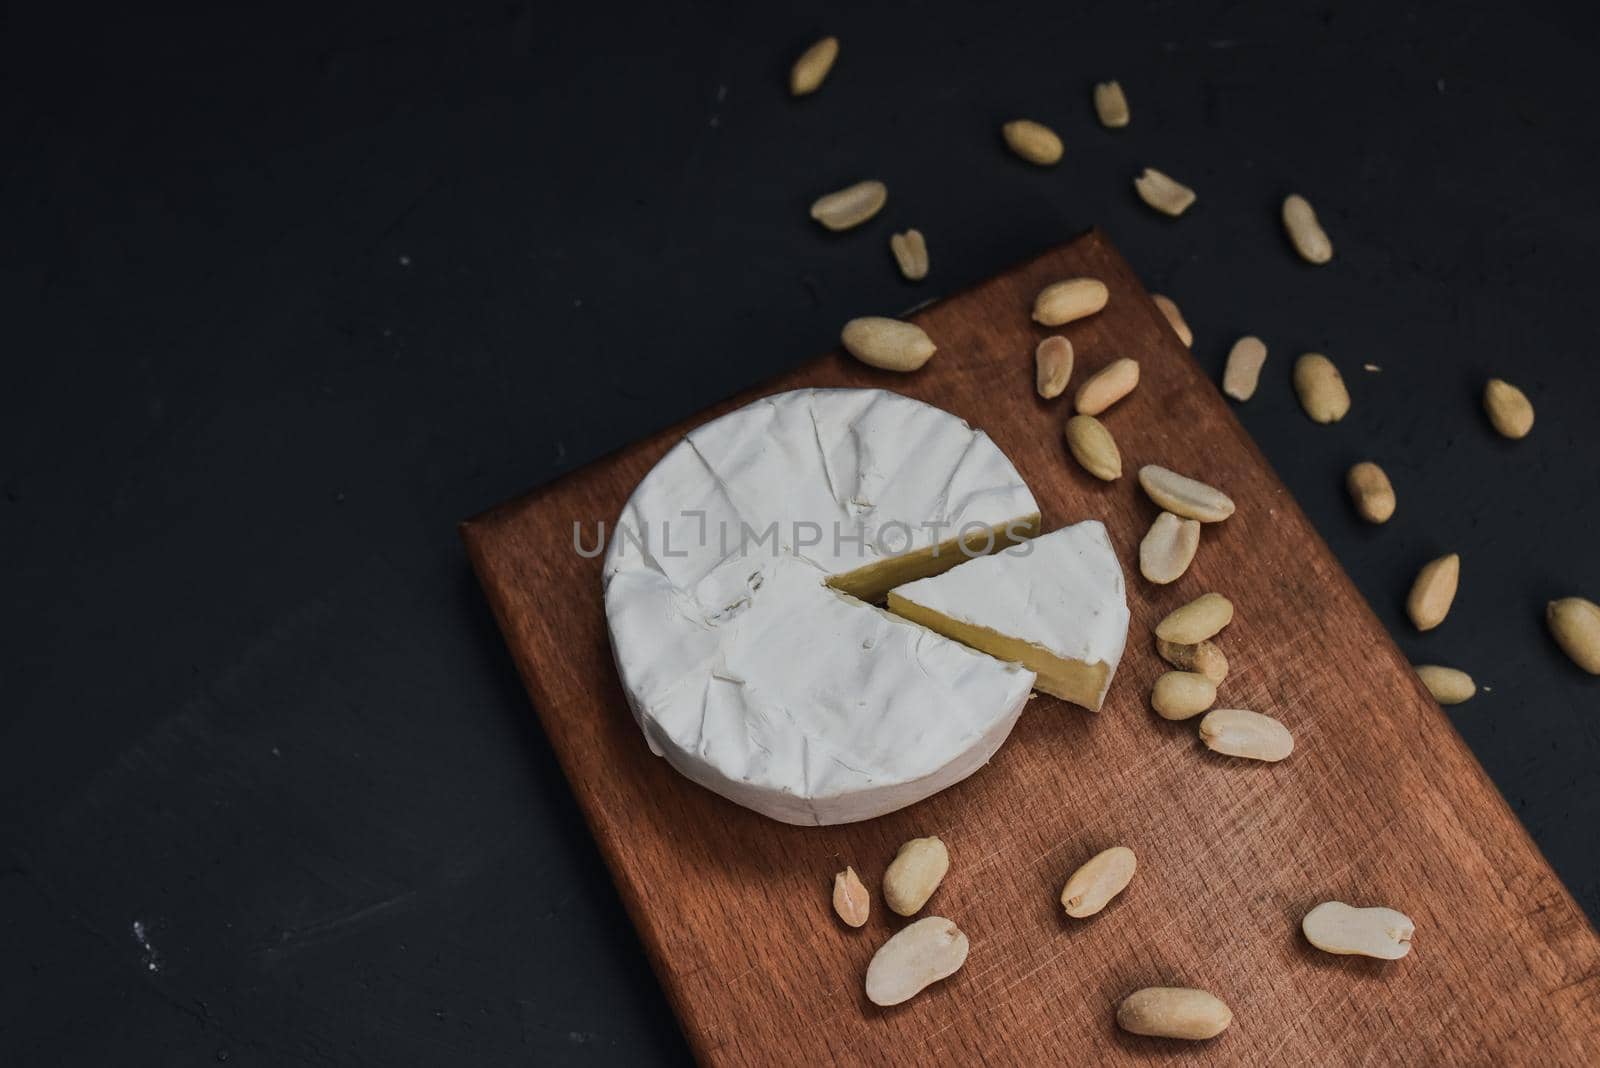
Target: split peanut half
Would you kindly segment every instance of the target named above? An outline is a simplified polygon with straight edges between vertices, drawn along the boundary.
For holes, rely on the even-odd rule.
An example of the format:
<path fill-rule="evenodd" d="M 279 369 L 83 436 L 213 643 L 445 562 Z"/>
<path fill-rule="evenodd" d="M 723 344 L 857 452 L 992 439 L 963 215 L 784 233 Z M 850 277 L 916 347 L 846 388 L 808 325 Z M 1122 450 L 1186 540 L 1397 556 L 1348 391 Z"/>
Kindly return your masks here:
<path fill-rule="evenodd" d="M 850 229 L 872 218 L 882 209 L 887 199 L 887 188 L 881 181 L 867 180 L 820 197 L 812 204 L 810 216 L 829 230 L 837 232 Z"/>
<path fill-rule="evenodd" d="M 1085 918 L 1098 913 L 1129 885 L 1137 867 L 1135 853 L 1125 846 L 1113 846 L 1097 854 L 1073 872 L 1062 890 L 1060 901 L 1067 915 L 1074 918 Z"/>
<path fill-rule="evenodd" d="M 1229 396 L 1240 401 L 1249 400 L 1257 389 L 1261 370 L 1267 355 L 1266 345 L 1259 339 L 1253 336 L 1244 336 L 1236 342 L 1228 355 L 1223 378 L 1223 391 Z"/>
<path fill-rule="evenodd" d="M 890 938 L 874 955 L 866 972 L 865 989 L 868 999 L 878 1006 L 892 1006 L 908 1001 L 930 985 L 955 973 L 965 963 L 969 948 L 967 936 L 951 921 L 942 917 L 931 916 L 910 924 Z"/>
<path fill-rule="evenodd" d="M 1207 523 L 1224 521 L 1235 512 L 1234 502 L 1220 491 L 1206 484 L 1156 465 L 1145 465 L 1139 469 L 1138 477 L 1140 484 L 1152 501 L 1160 507 L 1177 515 Z"/>
<path fill-rule="evenodd" d="M 1146 204 L 1166 215 L 1174 217 L 1181 216 L 1197 199 L 1193 190 L 1165 174 L 1152 168 L 1146 168 L 1134 182 L 1137 193 Z"/>
<path fill-rule="evenodd" d="M 851 866 L 835 875 L 832 899 L 833 908 L 840 919 L 850 927 L 859 928 L 866 923 L 870 910 L 870 895 Z"/>
<path fill-rule="evenodd" d="M 909 229 L 903 233 L 893 234 L 890 239 L 890 249 L 903 276 L 909 281 L 919 281 L 926 277 L 929 269 L 929 260 L 925 238 L 918 229 Z"/>
<path fill-rule="evenodd" d="M 1093 103 L 1098 118 L 1102 125 L 1109 129 L 1118 129 L 1128 126 L 1130 119 L 1130 110 L 1123 89 L 1116 80 L 1096 84 L 1093 91 Z"/>
<path fill-rule="evenodd" d="M 1411 951 L 1414 928 L 1414 922 L 1401 912 L 1385 907 L 1357 908 L 1336 900 L 1320 903 L 1302 919 L 1302 931 L 1311 944 L 1331 954 L 1344 955 L 1359 955 L 1385 960 L 1399 960 Z"/>
<path fill-rule="evenodd" d="M 1174 332 L 1186 347 L 1192 347 L 1193 341 L 1193 333 L 1175 302 L 1170 298 L 1160 294 L 1152 294 L 1152 300 L 1166 319 Z"/>
<path fill-rule="evenodd" d="M 1140 573 L 1150 582 L 1165 585 L 1175 581 L 1183 575 L 1191 563 L 1197 551 L 1200 538 L 1200 523 L 1192 519 L 1182 519 L 1170 512 L 1162 511 L 1156 519 L 1139 546 Z"/>

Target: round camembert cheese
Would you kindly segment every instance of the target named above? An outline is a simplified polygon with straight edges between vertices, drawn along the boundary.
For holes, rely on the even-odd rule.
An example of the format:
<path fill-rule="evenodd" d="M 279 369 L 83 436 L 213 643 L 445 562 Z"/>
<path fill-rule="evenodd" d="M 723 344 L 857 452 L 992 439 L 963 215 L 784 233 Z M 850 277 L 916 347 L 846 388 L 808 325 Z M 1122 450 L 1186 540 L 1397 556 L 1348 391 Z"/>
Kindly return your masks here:
<path fill-rule="evenodd" d="M 628 701 L 651 749 L 688 778 L 748 808 L 791 824 L 833 824 L 866 819 L 906 806 L 959 781 L 982 766 L 1007 737 L 1034 683 L 1034 672 L 976 651 L 867 603 L 900 586 L 1037 533 L 1040 510 L 1012 464 L 984 433 L 929 405 L 881 390 L 802 390 L 764 398 L 696 429 L 670 450 L 638 486 L 617 522 L 604 569 L 605 603 L 615 660 Z"/>

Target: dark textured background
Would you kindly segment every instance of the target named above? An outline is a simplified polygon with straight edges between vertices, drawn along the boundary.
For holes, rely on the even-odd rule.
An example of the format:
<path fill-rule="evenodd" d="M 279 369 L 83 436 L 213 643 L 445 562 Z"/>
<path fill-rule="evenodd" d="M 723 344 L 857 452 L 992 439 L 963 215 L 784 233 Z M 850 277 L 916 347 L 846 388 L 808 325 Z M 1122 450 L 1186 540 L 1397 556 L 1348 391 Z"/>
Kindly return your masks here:
<path fill-rule="evenodd" d="M 163 12 L 44 4 L 9 13 L 4 38 L 4 372 L 0 387 L 0 695 L 0 1061 L 27 1064 L 681 1062 L 687 1054 L 465 566 L 454 522 L 830 347 L 843 320 L 951 292 L 1096 223 L 1189 316 L 1200 362 L 1215 373 L 1238 333 L 1257 332 L 1272 350 L 1260 393 L 1240 415 L 1409 655 L 1469 668 L 1486 691 L 1449 713 L 1591 917 L 1600 912 L 1600 683 L 1564 660 L 1543 632 L 1543 602 L 1569 592 L 1600 598 L 1600 362 L 1595 355 L 1597 34 L 1585 7 L 1185 3 L 843 5 L 833 13 L 748 4 L 535 7 L 512 2 L 401 3 Z M 1287 370 L 1304 349 L 1326 350 L 1345 368 L 1355 408 L 1336 428 L 1314 428 L 1294 405 Z M 1400 602 L 1417 565 L 1445 549 L 1464 554 L 1463 589 L 1447 624 L 1425 637 L 1405 625 Z M 868 175 L 888 181 L 889 208 L 860 232 L 826 236 L 805 215 L 812 197 Z M 1317 204 L 1338 251 L 1327 269 L 1300 266 L 1281 237 L 1276 204 L 1293 189 Z M 1386 528 L 1361 526 L 1343 497 L 1342 471 L 1369 455 L 1385 464 L 1402 503 Z M 1522 384 L 1539 411 L 1533 436 L 1514 445 L 1491 435 L 1477 400 L 1491 372 Z M 1054 125 L 1068 145 L 1060 167 L 1034 170 L 1003 152 L 996 126 L 1022 113 Z M 788 61 L 823 30 L 843 37 L 841 60 L 820 95 L 794 103 L 783 90 Z M 1174 223 L 1137 203 L 1129 179 L 1148 163 L 1194 185 L 1199 206 Z M 893 272 L 886 235 L 913 224 L 929 235 L 934 273 L 914 288 Z M 1108 76 L 1127 87 L 1134 125 L 1114 134 L 1094 125 L 1088 88 Z"/>

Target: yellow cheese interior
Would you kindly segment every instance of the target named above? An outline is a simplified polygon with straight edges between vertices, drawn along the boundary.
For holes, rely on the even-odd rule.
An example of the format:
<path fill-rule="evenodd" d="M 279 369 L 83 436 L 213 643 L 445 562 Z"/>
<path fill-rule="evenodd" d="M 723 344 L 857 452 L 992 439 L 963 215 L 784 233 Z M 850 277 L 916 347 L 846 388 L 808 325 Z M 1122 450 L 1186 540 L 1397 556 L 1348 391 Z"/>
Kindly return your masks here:
<path fill-rule="evenodd" d="M 963 538 L 953 538 L 917 551 L 885 558 L 830 579 L 828 585 L 841 592 L 868 602 L 880 602 L 888 591 L 903 584 L 942 573 L 972 557 L 992 551 L 998 551 L 1023 540 L 1037 536 L 1040 530 L 1040 516 L 1036 513 L 986 530 L 975 530 Z"/>
<path fill-rule="evenodd" d="M 1091 663 L 1060 657 L 1041 647 L 987 628 L 954 619 L 910 601 L 891 590 L 888 595 L 888 611 L 1004 661 L 1020 663 L 1037 674 L 1036 689 L 1095 711 L 1099 711 L 1101 694 L 1106 685 L 1109 669 L 1104 662 Z"/>

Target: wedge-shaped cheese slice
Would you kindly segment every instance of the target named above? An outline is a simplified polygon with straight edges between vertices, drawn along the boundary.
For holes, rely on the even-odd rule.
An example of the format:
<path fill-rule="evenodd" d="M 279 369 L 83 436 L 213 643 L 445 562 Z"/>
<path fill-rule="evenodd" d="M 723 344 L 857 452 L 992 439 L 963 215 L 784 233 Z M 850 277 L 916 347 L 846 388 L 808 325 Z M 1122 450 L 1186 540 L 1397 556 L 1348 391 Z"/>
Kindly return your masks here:
<path fill-rule="evenodd" d="M 889 611 L 1000 659 L 1016 662 L 1037 673 L 1036 689 L 1098 711 L 1124 649 L 1129 621 L 1122 570 L 1101 522 L 1085 520 L 992 555 L 969 560 L 940 576 L 919 580 L 889 592 Z"/>
<path fill-rule="evenodd" d="M 804 390 L 767 397 L 689 432 L 640 482 L 618 521 L 604 569 L 606 614 L 622 689 L 649 745 L 683 775 L 734 801 L 783 822 L 833 824 L 874 817 L 920 800 L 979 769 L 1008 735 L 1034 683 L 1032 671 L 985 655 L 868 604 L 901 583 L 939 572 L 1038 531 L 1039 507 L 1010 462 L 985 434 L 938 408 L 881 390 Z"/>

